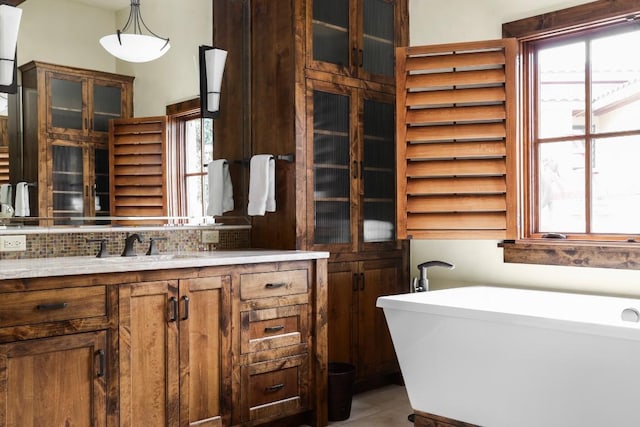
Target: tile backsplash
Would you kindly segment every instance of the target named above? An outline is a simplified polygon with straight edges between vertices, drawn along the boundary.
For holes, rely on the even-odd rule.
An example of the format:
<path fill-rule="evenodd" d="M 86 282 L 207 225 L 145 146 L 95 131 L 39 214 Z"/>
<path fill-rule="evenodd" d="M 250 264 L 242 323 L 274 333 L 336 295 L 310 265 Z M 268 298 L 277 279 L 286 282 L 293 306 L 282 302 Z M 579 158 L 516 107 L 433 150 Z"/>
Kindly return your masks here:
<path fill-rule="evenodd" d="M 77 229 L 67 230 L 63 232 L 46 229 L 42 232 L 19 230 L 4 231 L 1 235 L 26 235 L 26 250 L 17 252 L 0 252 L 0 259 L 22 259 L 94 255 L 98 253 L 101 243 L 88 242 L 88 240 L 107 239 L 107 250 L 110 256 L 116 256 L 122 253 L 126 236 L 134 232 L 139 234 L 144 241 L 141 243 L 135 242 L 134 248 L 138 255 L 144 255 L 149 247 L 149 238 L 163 237 L 167 240 L 157 240 L 156 245 L 160 253 L 171 253 L 189 251 L 199 251 L 250 248 L 250 227 L 242 227 L 216 228 L 219 232 L 219 242 L 215 244 L 201 243 L 201 232 L 207 228 L 201 227 L 179 227 L 171 228 L 151 227 L 147 228 L 143 227 L 137 228 L 127 227 L 126 229 L 110 228 L 98 231 Z"/>

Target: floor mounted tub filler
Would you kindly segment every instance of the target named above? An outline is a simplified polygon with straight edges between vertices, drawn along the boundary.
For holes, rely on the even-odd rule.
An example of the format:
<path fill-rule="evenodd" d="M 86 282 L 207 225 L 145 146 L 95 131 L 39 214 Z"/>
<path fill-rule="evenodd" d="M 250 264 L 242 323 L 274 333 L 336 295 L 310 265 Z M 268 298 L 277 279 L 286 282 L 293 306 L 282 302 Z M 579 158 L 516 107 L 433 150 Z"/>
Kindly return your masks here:
<path fill-rule="evenodd" d="M 640 421 L 640 300 L 633 299 L 507 288 L 475 286 L 419 293 L 380 297 L 376 304 L 384 309 L 412 407 L 417 414 L 431 414 L 484 427 L 639 427 Z"/>

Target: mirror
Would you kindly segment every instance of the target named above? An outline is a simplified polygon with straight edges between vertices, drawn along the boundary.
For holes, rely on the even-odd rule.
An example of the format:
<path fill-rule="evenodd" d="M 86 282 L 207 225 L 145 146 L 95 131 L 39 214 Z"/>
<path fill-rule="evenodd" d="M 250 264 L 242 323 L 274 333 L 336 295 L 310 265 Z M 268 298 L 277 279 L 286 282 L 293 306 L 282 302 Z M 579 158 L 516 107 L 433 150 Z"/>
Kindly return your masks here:
<path fill-rule="evenodd" d="M 171 48 L 163 57 L 148 63 L 129 63 L 117 60 L 104 50 L 98 40 L 103 36 L 123 27 L 129 14 L 130 0 L 22 0 L 8 1 L 23 9 L 23 13 L 18 40 L 17 58 L 19 67 L 34 60 L 53 64 L 134 76 L 133 101 L 134 117 L 143 117 L 165 115 L 167 106 L 198 97 L 199 90 L 198 45 L 212 45 L 213 25 L 213 2 L 209 0 L 190 0 L 186 2 L 171 0 L 141 0 L 141 12 L 146 24 L 156 33 L 171 40 Z M 21 164 L 19 150 L 11 150 L 10 163 Z M 2 178 L 2 148 L 5 140 L 0 139 L 0 182 Z M 9 99 L 0 99 L 0 111 L 6 103 L 13 102 Z M 0 137 L 3 128 L 0 118 Z M 18 130 L 18 139 L 22 134 Z"/>

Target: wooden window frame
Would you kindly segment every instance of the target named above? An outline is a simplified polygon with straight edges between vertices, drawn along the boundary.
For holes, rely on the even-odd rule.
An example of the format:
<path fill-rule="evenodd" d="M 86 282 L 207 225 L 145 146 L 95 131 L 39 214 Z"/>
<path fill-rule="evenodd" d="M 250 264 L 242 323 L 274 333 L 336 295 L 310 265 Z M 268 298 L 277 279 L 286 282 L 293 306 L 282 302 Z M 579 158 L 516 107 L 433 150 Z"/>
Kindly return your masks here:
<path fill-rule="evenodd" d="M 500 245 L 504 250 L 504 261 L 516 263 L 593 267 L 624 269 L 640 269 L 640 243 L 633 241 L 626 241 L 626 236 L 598 236 L 598 238 L 589 238 L 585 235 L 569 235 L 567 239 L 553 240 L 531 233 L 532 208 L 529 183 L 533 177 L 533 169 L 531 163 L 531 147 L 527 141 L 530 130 L 530 120 L 523 120 L 531 113 L 529 107 L 531 101 L 523 91 L 521 100 L 523 148 L 520 174 L 522 195 L 519 199 L 522 204 L 520 211 L 521 228 L 517 240 L 505 240 Z M 613 2 L 609 0 L 600 0 L 589 3 L 503 24 L 503 37 L 517 38 L 522 52 L 527 52 L 526 44 L 532 41 L 567 35 L 592 29 L 597 29 L 640 18 L 640 6 L 636 0 L 624 0 Z M 527 57 L 523 56 L 521 70 L 527 67 Z M 523 86 L 527 83 L 521 80 Z"/>

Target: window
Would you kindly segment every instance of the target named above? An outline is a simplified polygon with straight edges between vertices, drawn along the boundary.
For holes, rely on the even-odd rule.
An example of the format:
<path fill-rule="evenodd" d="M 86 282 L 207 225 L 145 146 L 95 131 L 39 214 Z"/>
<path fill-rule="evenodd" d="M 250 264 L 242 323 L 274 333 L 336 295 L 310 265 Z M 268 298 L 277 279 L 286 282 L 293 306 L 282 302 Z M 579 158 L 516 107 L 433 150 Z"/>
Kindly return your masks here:
<path fill-rule="evenodd" d="M 640 112 L 640 63 L 632 52 L 640 39 L 640 5 L 636 2 L 616 2 L 599 0 L 570 8 L 503 24 L 503 36 L 517 38 L 522 60 L 521 122 L 523 139 L 521 162 L 520 229 L 519 240 L 503 242 L 505 262 L 633 269 L 640 269 L 640 223 L 636 219 L 640 210 L 640 172 L 634 163 L 640 153 L 640 122 L 634 119 Z"/>
<path fill-rule="evenodd" d="M 525 73 L 528 95 L 532 102 L 527 118 L 529 122 L 527 144 L 533 179 L 529 184 L 532 209 L 530 213 L 532 236 L 554 233 L 570 234 L 583 238 L 604 238 L 609 235 L 634 235 L 640 233 L 640 170 L 637 166 L 640 150 L 640 121 L 636 120 L 640 113 L 640 57 L 621 53 L 628 51 L 624 46 L 637 46 L 640 42 L 640 29 L 634 21 L 593 30 L 589 29 L 570 36 L 552 37 L 525 43 L 525 55 L 531 62 Z"/>
<path fill-rule="evenodd" d="M 174 172 L 170 182 L 170 198 L 174 215 L 191 217 L 188 221 L 201 222 L 200 218 L 204 217 L 206 212 L 208 196 L 208 184 L 206 166 L 213 158 L 213 120 L 200 118 L 199 103 L 189 102 L 168 107 L 171 132 L 170 143 L 173 147 L 169 151 L 172 155 L 169 161 L 170 167 Z"/>

